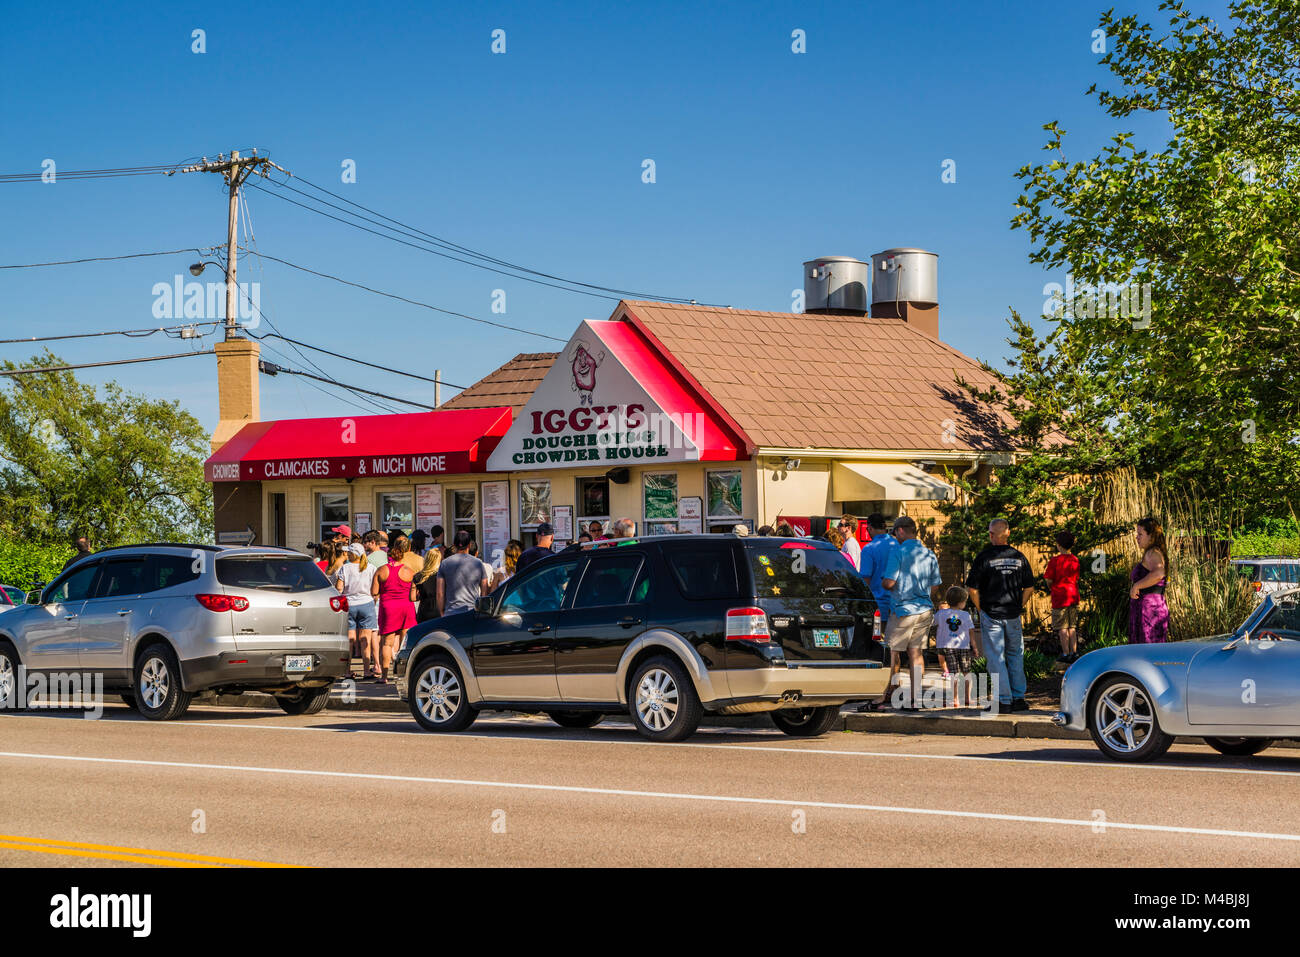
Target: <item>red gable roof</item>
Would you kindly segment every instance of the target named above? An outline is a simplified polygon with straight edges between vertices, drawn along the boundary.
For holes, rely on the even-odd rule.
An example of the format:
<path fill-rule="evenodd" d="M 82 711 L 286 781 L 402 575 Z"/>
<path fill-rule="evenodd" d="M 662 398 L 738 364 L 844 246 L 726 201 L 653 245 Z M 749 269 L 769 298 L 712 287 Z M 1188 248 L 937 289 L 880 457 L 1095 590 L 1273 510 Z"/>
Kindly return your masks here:
<path fill-rule="evenodd" d="M 416 475 L 486 471 L 487 457 L 512 424 L 512 410 L 508 407 L 474 409 L 438 410 L 419 413 L 296 419 L 251 423 L 243 428 L 205 462 L 206 481 L 246 481 L 308 477 L 321 478 Z"/>

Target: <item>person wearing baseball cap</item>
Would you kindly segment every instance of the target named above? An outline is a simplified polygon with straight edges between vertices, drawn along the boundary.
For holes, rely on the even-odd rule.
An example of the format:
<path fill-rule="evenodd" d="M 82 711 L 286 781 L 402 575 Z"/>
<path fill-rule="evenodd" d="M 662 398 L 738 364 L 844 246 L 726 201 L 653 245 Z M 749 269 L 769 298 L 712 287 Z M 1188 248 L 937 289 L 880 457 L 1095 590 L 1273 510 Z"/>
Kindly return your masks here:
<path fill-rule="evenodd" d="M 352 536 L 352 531 L 349 525 L 343 524 L 330 529 L 331 534 L 337 537 L 340 536 L 346 540 L 350 540 Z"/>
<path fill-rule="evenodd" d="M 536 545 L 522 552 L 516 563 L 516 574 L 522 571 L 532 563 L 552 554 L 552 548 L 554 532 L 551 524 L 543 522 L 536 528 Z"/>

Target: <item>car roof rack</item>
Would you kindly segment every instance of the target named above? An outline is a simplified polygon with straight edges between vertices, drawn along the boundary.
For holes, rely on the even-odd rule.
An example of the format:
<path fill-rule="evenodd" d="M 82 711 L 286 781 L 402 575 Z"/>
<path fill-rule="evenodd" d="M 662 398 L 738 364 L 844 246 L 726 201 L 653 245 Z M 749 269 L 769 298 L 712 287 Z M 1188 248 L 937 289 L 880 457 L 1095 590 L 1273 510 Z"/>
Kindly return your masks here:
<path fill-rule="evenodd" d="M 121 550 L 149 548 L 178 548 L 199 549 L 207 551 L 222 551 L 224 547 L 210 544 L 169 542 L 150 542 L 134 544 L 114 546 L 96 551 L 91 554 L 98 555 Z"/>

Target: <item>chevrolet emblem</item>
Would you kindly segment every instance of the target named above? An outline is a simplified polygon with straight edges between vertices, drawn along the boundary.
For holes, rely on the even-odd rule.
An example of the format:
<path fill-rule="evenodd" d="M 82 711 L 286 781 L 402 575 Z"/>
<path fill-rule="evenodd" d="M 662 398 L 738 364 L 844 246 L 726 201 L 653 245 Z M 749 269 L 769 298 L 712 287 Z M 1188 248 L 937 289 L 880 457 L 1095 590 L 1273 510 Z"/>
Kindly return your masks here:
<path fill-rule="evenodd" d="M 295 607 L 300 607 L 302 604 L 302 602 L 297 600 L 292 600 L 288 602 L 288 606 Z"/>

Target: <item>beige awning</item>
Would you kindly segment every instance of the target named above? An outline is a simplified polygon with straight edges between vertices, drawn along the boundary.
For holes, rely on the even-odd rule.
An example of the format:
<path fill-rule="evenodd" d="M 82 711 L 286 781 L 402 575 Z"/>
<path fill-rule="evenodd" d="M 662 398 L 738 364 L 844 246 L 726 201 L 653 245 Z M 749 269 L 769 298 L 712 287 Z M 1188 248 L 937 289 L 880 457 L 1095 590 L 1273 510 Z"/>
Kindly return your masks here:
<path fill-rule="evenodd" d="M 832 469 L 832 500 L 837 502 L 890 500 L 897 501 L 928 500 L 933 501 L 954 499 L 954 491 L 951 485 L 913 466 L 907 464 L 835 462 Z"/>

